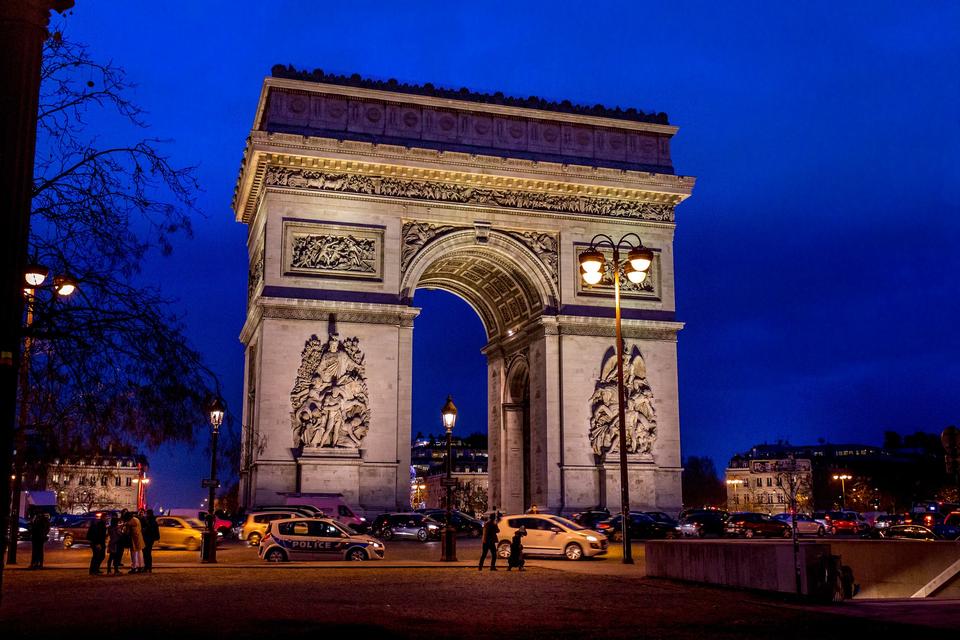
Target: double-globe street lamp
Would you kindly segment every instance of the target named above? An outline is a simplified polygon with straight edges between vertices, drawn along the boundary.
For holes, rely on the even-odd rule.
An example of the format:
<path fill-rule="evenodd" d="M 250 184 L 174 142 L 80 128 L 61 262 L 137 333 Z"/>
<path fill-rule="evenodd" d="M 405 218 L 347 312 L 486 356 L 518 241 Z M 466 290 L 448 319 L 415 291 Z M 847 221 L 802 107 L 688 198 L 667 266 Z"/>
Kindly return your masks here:
<path fill-rule="evenodd" d="M 450 562 L 456 562 L 456 532 L 452 524 L 452 511 L 453 489 L 456 483 L 452 475 L 452 433 L 457 417 L 457 409 L 452 400 L 452 396 L 448 395 L 447 400 L 441 410 L 442 421 L 447 434 L 447 449 L 446 453 L 447 463 L 447 469 L 443 484 L 446 489 L 446 513 L 445 525 L 443 529 L 441 551 L 441 561 Z"/>
<path fill-rule="evenodd" d="M 19 375 L 20 400 L 15 441 L 15 451 L 12 496 L 12 509 L 19 517 L 22 488 L 22 478 L 24 471 L 26 435 L 24 430 L 28 419 L 29 403 L 29 376 L 32 342 L 31 331 L 35 315 L 38 290 L 51 289 L 55 294 L 54 299 L 68 297 L 76 291 L 77 283 L 72 277 L 62 275 L 53 277 L 52 285 L 43 285 L 50 273 L 47 267 L 33 263 L 24 269 L 24 279 L 25 285 L 23 289 L 25 312 L 23 347 Z M 19 518 L 11 518 L 7 552 L 7 564 L 17 564 L 17 544 L 19 533 Z"/>
<path fill-rule="evenodd" d="M 629 481 L 627 464 L 624 375 L 623 370 L 623 344 L 621 322 L 620 280 L 621 274 L 635 284 L 643 283 L 653 260 L 653 252 L 644 246 L 636 233 L 627 233 L 616 242 L 607 234 L 598 234 L 591 240 L 589 249 L 579 255 L 581 277 L 590 286 L 599 284 L 608 273 L 612 278 L 614 291 L 618 405 L 620 478 L 623 552 L 623 564 L 633 564 L 629 526 L 630 522 Z M 612 262 L 608 263 L 599 247 L 607 247 L 612 250 Z M 621 263 L 621 250 L 627 250 L 626 262 Z M 636 245 L 631 241 L 631 237 L 636 239 Z"/>
<path fill-rule="evenodd" d="M 205 563 L 217 563 L 216 557 L 217 543 L 215 525 L 215 493 L 219 485 L 216 476 L 216 467 L 217 445 L 219 431 L 224 415 L 224 409 L 221 400 L 216 396 L 207 401 L 207 411 L 211 427 L 211 464 L 210 477 L 203 481 L 202 485 L 210 489 L 207 504 L 207 528 L 203 535 L 203 539 L 201 561 Z"/>

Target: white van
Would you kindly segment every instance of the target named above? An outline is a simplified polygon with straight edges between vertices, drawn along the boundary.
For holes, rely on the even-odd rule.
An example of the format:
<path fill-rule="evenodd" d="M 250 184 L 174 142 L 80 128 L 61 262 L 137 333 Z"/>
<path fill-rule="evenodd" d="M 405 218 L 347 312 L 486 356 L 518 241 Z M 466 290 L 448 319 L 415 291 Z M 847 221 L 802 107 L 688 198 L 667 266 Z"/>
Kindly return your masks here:
<path fill-rule="evenodd" d="M 290 493 L 281 493 L 282 499 L 282 504 L 291 506 L 296 505 L 306 505 L 313 506 L 323 511 L 324 515 L 341 523 L 347 525 L 355 531 L 364 532 L 368 525 L 365 518 L 357 515 L 346 503 L 340 493 Z"/>

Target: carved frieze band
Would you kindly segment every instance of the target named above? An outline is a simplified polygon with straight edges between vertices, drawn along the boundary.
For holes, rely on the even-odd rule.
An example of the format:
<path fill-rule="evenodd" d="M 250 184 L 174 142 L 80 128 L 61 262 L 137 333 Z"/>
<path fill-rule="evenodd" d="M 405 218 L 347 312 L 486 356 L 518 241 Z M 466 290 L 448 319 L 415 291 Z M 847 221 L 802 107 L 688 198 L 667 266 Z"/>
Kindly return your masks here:
<path fill-rule="evenodd" d="M 382 276 L 382 257 L 383 229 L 284 221 L 284 273 L 290 275 L 310 275 L 335 276 L 380 280 Z"/>
<path fill-rule="evenodd" d="M 332 173 L 316 170 L 271 165 L 267 167 L 264 182 L 266 186 L 388 197 L 406 198 L 432 201 L 536 210 L 540 211 L 637 219 L 660 222 L 674 222 L 674 206 L 670 204 L 568 195 L 551 194 L 496 188 L 485 188 L 468 185 L 343 173 Z"/>

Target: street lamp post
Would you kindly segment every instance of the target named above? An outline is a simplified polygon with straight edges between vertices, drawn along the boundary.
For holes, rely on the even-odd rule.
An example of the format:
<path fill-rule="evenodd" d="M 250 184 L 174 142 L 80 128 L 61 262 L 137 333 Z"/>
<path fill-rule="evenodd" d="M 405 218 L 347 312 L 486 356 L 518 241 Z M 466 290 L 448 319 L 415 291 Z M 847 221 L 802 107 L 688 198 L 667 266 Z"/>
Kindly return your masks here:
<path fill-rule="evenodd" d="M 732 485 L 734 494 L 734 505 L 739 509 L 738 491 L 737 490 L 738 487 L 744 484 L 744 480 L 740 479 L 729 479 L 725 481 L 729 489 Z"/>
<path fill-rule="evenodd" d="M 446 518 L 443 533 L 442 552 L 441 561 L 450 562 L 456 562 L 456 533 L 452 525 L 452 491 L 455 484 L 452 474 L 452 432 L 456 422 L 457 410 L 452 400 L 452 396 L 449 396 L 441 411 L 442 418 L 447 437 L 447 470 L 444 482 L 446 489 Z"/>
<path fill-rule="evenodd" d="M 38 290 L 44 288 L 43 284 L 49 274 L 49 269 L 41 265 L 32 264 L 27 266 L 24 272 L 25 285 L 23 289 L 25 313 L 23 344 L 18 381 L 20 393 L 20 400 L 15 438 L 14 465 L 12 496 L 13 501 L 12 508 L 19 515 L 22 490 L 22 479 L 24 471 L 26 438 L 25 429 L 29 416 L 29 377 L 32 343 L 31 329 L 33 324 Z M 12 518 L 7 547 L 7 564 L 17 564 L 17 545 L 19 530 L 19 518 Z M 65 276 L 55 276 L 52 287 L 57 297 L 68 297 L 76 290 L 76 283 L 72 278 Z"/>
<path fill-rule="evenodd" d="M 603 279 L 606 262 L 605 256 L 596 248 L 605 246 L 612 249 L 612 265 L 609 265 L 614 287 L 615 317 L 615 329 L 617 368 L 620 478 L 623 552 L 623 564 L 633 564 L 629 527 L 629 513 L 630 507 L 628 481 L 624 378 L 623 369 L 623 346 L 621 322 L 620 281 L 621 270 L 630 281 L 638 284 L 643 282 L 653 260 L 653 252 L 643 246 L 641 239 L 634 233 L 627 233 L 616 242 L 605 234 L 597 234 L 591 241 L 589 250 L 582 253 L 579 258 L 582 279 L 589 285 L 596 285 Z M 627 260 L 623 265 L 620 261 L 620 251 L 622 247 L 628 250 Z M 631 243 L 630 236 L 636 239 L 636 245 Z"/>
<path fill-rule="evenodd" d="M 218 437 L 224 414 L 223 405 L 219 398 L 215 397 L 208 401 L 207 409 L 211 426 L 211 463 L 210 478 L 203 483 L 209 490 L 207 506 L 207 529 L 204 533 L 202 563 L 216 563 L 215 501 L 215 494 L 218 483 L 216 477 L 216 462 Z"/>
<path fill-rule="evenodd" d="M 845 509 L 845 480 L 851 480 L 853 476 L 846 474 L 833 474 L 833 480 L 839 480 L 841 483 L 841 510 Z"/>

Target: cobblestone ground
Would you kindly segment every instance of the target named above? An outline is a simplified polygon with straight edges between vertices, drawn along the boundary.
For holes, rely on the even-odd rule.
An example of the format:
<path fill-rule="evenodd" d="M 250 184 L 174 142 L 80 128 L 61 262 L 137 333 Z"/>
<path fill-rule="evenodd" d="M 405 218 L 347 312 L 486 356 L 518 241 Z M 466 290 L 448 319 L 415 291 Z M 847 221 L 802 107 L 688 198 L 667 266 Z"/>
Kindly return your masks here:
<path fill-rule="evenodd" d="M 82 567 L 90 551 L 76 549 L 51 553 L 44 571 L 9 570 L 5 573 L 2 609 L 4 638 L 84 638 L 88 637 L 177 638 L 325 638 L 336 632 L 350 638 L 583 638 L 815 638 L 918 637 L 918 627 L 839 615 L 826 608 L 803 607 L 774 597 L 642 578 L 642 569 L 625 567 L 612 558 L 593 562 L 533 561 L 526 572 L 479 572 L 466 564 L 477 562 L 476 546 L 466 542 L 460 549 L 461 566 L 409 566 L 435 559 L 436 545 L 393 544 L 394 557 L 409 558 L 409 563 L 365 563 L 361 566 L 321 563 L 281 565 L 247 564 L 251 550 L 236 546 L 224 548 L 219 566 L 185 566 L 196 554 L 160 552 L 154 574 L 91 578 Z"/>

